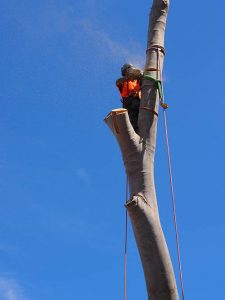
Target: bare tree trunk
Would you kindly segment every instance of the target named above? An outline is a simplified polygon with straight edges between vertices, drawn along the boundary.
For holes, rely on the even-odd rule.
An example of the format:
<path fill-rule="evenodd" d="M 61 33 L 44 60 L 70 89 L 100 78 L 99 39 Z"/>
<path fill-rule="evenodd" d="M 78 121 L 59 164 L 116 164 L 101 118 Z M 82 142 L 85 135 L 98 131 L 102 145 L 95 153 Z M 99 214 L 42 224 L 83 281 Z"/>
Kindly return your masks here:
<path fill-rule="evenodd" d="M 174 273 L 169 253 L 160 222 L 154 180 L 154 161 L 156 141 L 157 121 L 157 115 L 159 103 L 158 91 L 153 81 L 144 80 L 142 84 L 142 96 L 139 114 L 138 126 L 139 130 L 137 135 L 129 121 L 129 117 L 126 109 L 116 109 L 112 111 L 106 116 L 105 121 L 115 136 L 120 147 L 129 182 L 131 199 L 126 205 L 132 224 L 143 267 L 148 293 L 148 298 L 152 300 L 178 300 L 178 295 Z M 162 71 L 164 56 L 164 38 L 169 0 L 154 0 L 150 15 L 148 34 L 148 39 L 146 59 L 145 74 L 157 79 L 157 69 L 159 65 Z"/>

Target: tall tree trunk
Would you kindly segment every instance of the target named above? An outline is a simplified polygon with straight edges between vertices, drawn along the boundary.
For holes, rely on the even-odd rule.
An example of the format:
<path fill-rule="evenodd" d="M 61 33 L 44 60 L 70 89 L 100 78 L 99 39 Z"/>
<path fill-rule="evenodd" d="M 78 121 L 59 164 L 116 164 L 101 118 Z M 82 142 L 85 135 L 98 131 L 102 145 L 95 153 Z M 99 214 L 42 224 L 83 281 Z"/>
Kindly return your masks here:
<path fill-rule="evenodd" d="M 154 161 L 156 141 L 157 121 L 157 115 L 159 104 L 159 96 L 154 81 L 143 80 L 142 87 L 142 97 L 140 107 L 138 123 L 138 135 L 134 130 L 129 120 L 129 117 L 126 109 L 116 109 L 112 111 L 106 116 L 105 121 L 115 136 L 120 147 L 129 183 L 131 198 L 126 205 L 132 224 L 143 267 L 148 293 L 148 298 L 152 300 L 178 300 L 178 295 L 175 277 L 169 253 L 161 225 L 158 210 L 154 179 Z M 146 58 L 145 74 L 157 79 L 158 72 L 156 70 L 160 65 L 161 73 L 164 59 L 164 38 L 169 0 L 154 0 L 152 8 L 150 12 Z"/>

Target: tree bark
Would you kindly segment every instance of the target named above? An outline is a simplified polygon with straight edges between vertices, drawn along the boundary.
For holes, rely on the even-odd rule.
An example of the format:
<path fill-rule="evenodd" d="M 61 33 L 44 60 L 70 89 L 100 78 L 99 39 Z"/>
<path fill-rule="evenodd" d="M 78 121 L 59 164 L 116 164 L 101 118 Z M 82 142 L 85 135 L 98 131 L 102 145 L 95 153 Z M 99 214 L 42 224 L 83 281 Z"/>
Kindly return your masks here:
<path fill-rule="evenodd" d="M 178 296 L 177 287 L 171 260 L 161 225 L 158 210 L 154 179 L 154 161 L 156 141 L 157 123 L 157 115 L 159 104 L 159 98 L 157 89 L 154 82 L 144 79 L 141 87 L 142 93 L 138 122 L 138 133 L 135 132 L 129 120 L 129 117 L 126 109 L 116 109 L 111 111 L 104 120 L 111 130 L 116 138 L 121 151 L 129 183 L 131 198 L 126 205 L 131 221 L 141 259 L 145 277 L 148 295 L 148 299 L 155 300 L 177 300 Z M 164 57 L 164 39 L 169 0 L 154 0 L 150 13 L 147 48 L 146 55 L 146 62 L 144 74 L 160 80 Z M 160 67 L 160 72 L 155 70 Z M 156 78 L 159 74 L 160 78 Z"/>

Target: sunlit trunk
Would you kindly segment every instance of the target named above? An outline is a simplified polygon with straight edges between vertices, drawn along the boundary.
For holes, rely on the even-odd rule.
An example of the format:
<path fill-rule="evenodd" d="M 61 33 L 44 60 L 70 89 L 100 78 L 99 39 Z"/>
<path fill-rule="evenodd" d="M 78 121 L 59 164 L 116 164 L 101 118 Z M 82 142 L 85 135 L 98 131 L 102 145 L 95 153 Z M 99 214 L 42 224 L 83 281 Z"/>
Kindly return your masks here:
<path fill-rule="evenodd" d="M 120 147 L 129 183 L 131 198 L 126 205 L 131 221 L 142 263 L 146 282 L 149 300 L 178 300 L 178 295 L 175 277 L 169 253 L 160 222 L 154 180 L 154 161 L 156 141 L 157 121 L 157 115 L 159 103 L 158 92 L 154 82 L 155 81 L 143 80 L 142 87 L 142 97 L 140 107 L 138 125 L 138 133 L 134 132 L 126 109 L 115 109 L 106 116 L 105 121 L 115 136 Z M 145 74 L 157 79 L 163 66 L 164 54 L 164 38 L 168 8 L 170 4 L 165 0 L 154 0 L 150 15 L 148 34 L 148 39 L 146 57 Z"/>

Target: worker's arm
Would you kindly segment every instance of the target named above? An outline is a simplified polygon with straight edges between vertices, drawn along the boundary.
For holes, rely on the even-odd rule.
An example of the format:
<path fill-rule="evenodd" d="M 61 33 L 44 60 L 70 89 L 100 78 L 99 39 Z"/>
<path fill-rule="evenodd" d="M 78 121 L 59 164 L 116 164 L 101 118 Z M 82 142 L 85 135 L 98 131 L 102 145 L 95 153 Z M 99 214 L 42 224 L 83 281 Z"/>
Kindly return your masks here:
<path fill-rule="evenodd" d="M 116 85 L 120 92 L 121 94 L 122 92 L 122 87 L 125 79 L 124 78 L 120 78 L 116 80 Z"/>
<path fill-rule="evenodd" d="M 120 78 L 116 80 L 116 85 L 118 86 L 123 84 L 125 80 L 123 77 Z"/>

